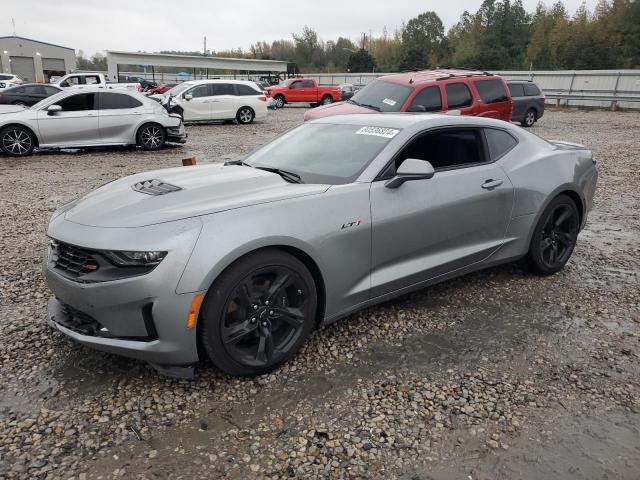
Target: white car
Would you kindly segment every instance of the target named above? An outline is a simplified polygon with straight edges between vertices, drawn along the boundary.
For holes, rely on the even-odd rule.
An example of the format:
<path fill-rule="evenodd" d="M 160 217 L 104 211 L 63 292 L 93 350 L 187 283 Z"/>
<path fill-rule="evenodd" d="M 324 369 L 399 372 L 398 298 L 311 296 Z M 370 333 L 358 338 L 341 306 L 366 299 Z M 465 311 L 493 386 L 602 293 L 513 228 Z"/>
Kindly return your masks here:
<path fill-rule="evenodd" d="M 179 113 L 183 118 L 185 122 L 220 120 L 227 121 L 236 120 L 241 124 L 249 124 L 256 120 L 263 120 L 267 115 L 267 97 L 254 82 L 234 80 L 200 80 L 181 83 L 164 94 L 160 100 L 162 104 L 168 107 L 171 112 Z"/>
<path fill-rule="evenodd" d="M 0 89 L 10 88 L 16 86 L 20 85 L 24 82 L 22 78 L 16 75 L 5 73 L 0 73 Z"/>

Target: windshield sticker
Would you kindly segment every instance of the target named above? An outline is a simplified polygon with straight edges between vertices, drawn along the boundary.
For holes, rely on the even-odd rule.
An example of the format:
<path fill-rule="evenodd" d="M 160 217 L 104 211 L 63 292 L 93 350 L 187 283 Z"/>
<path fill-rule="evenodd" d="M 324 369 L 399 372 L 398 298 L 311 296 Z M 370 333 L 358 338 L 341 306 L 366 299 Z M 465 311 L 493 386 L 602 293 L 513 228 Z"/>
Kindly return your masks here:
<path fill-rule="evenodd" d="M 382 103 L 384 103 L 391 106 L 395 106 L 397 102 L 394 100 L 387 98 L 386 98 L 382 100 Z"/>
<path fill-rule="evenodd" d="M 366 126 L 361 128 L 354 133 L 364 135 L 369 135 L 378 136 L 386 138 L 392 138 L 398 134 L 399 130 L 395 129 L 380 127 Z"/>

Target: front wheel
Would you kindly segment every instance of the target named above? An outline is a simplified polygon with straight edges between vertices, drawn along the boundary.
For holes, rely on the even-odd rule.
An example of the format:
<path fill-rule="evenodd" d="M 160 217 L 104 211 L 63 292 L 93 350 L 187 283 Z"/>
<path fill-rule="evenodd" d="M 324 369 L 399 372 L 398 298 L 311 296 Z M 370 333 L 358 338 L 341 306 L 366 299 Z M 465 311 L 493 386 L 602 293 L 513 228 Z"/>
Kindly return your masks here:
<path fill-rule="evenodd" d="M 522 126 L 528 128 L 532 127 L 535 123 L 537 119 L 537 115 L 535 110 L 533 109 L 529 109 L 525 114 L 524 118 L 522 122 Z"/>
<path fill-rule="evenodd" d="M 0 148 L 6 155 L 17 157 L 27 156 L 32 153 L 36 145 L 36 139 L 34 134 L 28 129 L 24 127 L 16 125 L 7 127 L 0 132 Z"/>
<path fill-rule="evenodd" d="M 200 337 L 202 345 L 213 363 L 222 370 L 232 375 L 258 375 L 271 371 L 292 357 L 304 343 L 314 327 L 317 302 L 315 282 L 305 265 L 294 257 L 277 249 L 268 249 L 256 252 L 243 257 L 223 272 L 209 290 L 202 308 L 200 318 Z"/>
<path fill-rule="evenodd" d="M 242 107 L 237 113 L 236 118 L 239 124 L 248 124 L 252 123 L 255 117 L 254 113 L 252 109 L 248 107 Z"/>
<path fill-rule="evenodd" d="M 579 213 L 575 203 L 571 198 L 565 195 L 561 195 L 556 198 L 546 207 L 537 224 L 532 237 L 527 259 L 530 266 L 534 272 L 544 275 L 549 275 L 560 271 L 568 261 L 575 247 L 579 230 Z"/>
<path fill-rule="evenodd" d="M 144 150 L 157 150 L 163 147 L 166 141 L 166 133 L 164 128 L 157 124 L 150 124 L 152 123 L 143 125 L 138 131 L 137 136 L 137 144 Z"/>

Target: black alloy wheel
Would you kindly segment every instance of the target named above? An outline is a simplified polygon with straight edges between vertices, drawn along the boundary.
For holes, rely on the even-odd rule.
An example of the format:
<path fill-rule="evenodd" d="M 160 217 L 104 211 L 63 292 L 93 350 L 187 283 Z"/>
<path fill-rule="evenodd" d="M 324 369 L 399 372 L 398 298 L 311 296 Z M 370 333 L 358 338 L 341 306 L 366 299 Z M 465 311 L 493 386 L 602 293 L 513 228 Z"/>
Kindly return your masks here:
<path fill-rule="evenodd" d="M 33 151 L 36 145 L 36 140 L 34 134 L 29 130 L 20 126 L 11 126 L 4 129 L 0 132 L 0 147 L 3 152 L 8 155 L 17 157 L 30 155 Z"/>
<path fill-rule="evenodd" d="M 579 216 L 577 208 L 573 200 L 565 195 L 561 195 L 552 201 L 541 217 L 534 233 L 529 253 L 529 262 L 536 272 L 544 274 L 552 274 L 562 269 L 569 259 L 575 247 L 579 230 Z"/>
<path fill-rule="evenodd" d="M 317 299 L 314 281 L 307 269 L 299 260 L 281 251 L 268 249 L 258 254 L 251 254 L 241 259 L 224 272 L 210 289 L 203 307 L 201 337 L 202 343 L 214 364 L 228 373 L 235 375 L 251 375 L 264 373 L 272 370 L 293 356 L 304 342 L 315 325 L 315 316 Z"/>

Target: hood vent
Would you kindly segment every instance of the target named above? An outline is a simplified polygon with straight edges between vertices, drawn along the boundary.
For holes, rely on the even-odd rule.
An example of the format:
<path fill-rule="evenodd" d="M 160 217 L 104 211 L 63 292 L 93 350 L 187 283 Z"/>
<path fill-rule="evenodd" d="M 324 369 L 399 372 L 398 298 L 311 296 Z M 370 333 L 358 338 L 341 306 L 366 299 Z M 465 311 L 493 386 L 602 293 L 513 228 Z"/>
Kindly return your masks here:
<path fill-rule="evenodd" d="M 133 190 L 142 193 L 155 196 L 163 195 L 174 192 L 182 190 L 180 187 L 166 183 L 156 179 L 151 179 L 153 180 L 148 180 L 139 182 L 132 186 Z"/>

